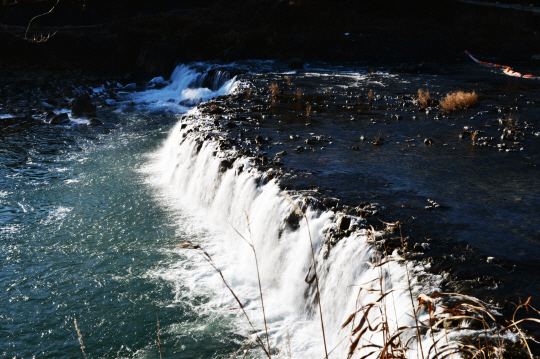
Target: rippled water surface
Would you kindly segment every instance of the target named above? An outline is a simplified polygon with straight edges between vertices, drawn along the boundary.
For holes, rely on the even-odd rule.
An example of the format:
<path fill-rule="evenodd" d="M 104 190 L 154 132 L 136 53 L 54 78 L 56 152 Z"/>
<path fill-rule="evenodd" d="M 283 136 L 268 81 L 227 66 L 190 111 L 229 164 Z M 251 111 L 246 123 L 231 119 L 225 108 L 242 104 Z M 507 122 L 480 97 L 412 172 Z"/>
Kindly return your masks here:
<path fill-rule="evenodd" d="M 146 182 L 146 175 L 140 171 L 148 153 L 156 149 L 165 136 L 165 130 L 176 121 L 172 116 L 152 117 L 131 116 L 124 117 L 107 130 L 90 130 L 83 126 L 50 127 L 36 121 L 2 135 L 0 204 L 1 232 L 0 300 L 2 309 L 0 316 L 0 352 L 3 356 L 69 358 L 81 355 L 74 324 L 77 319 L 87 352 L 93 357 L 158 357 L 157 342 L 157 317 L 159 313 L 162 330 L 163 350 L 173 353 L 204 337 L 205 344 L 188 357 L 209 357 L 233 348 L 234 335 L 222 337 L 222 333 L 227 331 L 226 325 L 208 318 L 204 320 L 191 309 L 199 301 L 208 301 L 204 296 L 196 298 L 190 303 L 175 301 L 176 290 L 173 282 L 158 274 L 172 267 L 182 255 L 173 250 L 180 238 L 188 238 L 196 234 L 186 232 L 177 225 L 181 212 L 172 214 L 156 203 L 155 191 Z M 191 318 L 189 327 L 170 326 L 179 318 Z"/>

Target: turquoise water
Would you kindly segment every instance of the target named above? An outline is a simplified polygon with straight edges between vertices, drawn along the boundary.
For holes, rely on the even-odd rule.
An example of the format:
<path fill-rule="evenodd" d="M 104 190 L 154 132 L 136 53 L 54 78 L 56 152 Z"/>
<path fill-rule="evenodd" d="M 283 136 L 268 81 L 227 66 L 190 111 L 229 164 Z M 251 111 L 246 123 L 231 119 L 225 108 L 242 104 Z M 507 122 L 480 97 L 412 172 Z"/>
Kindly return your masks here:
<path fill-rule="evenodd" d="M 196 307 L 210 299 L 204 295 L 192 295 L 190 302 L 178 300 L 179 294 L 189 296 L 188 289 L 157 274 L 181 263 L 189 270 L 190 262 L 174 248 L 179 242 L 202 234 L 184 232 L 178 224 L 183 214 L 176 211 L 172 213 L 158 203 L 155 189 L 147 183 L 148 175 L 139 170 L 148 160 L 148 155 L 157 149 L 166 136 L 166 131 L 178 120 L 168 115 L 136 116 L 120 115 L 109 130 L 89 130 L 84 126 L 51 127 L 37 122 L 16 133 L 4 133 L 1 147 L 0 228 L 2 261 L 0 267 L 0 357 L 72 358 L 83 357 L 74 324 L 76 318 L 89 358 L 158 358 L 157 329 L 157 315 L 160 321 L 162 350 L 165 357 L 181 354 L 186 358 L 224 357 L 237 349 L 243 340 L 230 329 L 230 319 L 197 312 Z"/>

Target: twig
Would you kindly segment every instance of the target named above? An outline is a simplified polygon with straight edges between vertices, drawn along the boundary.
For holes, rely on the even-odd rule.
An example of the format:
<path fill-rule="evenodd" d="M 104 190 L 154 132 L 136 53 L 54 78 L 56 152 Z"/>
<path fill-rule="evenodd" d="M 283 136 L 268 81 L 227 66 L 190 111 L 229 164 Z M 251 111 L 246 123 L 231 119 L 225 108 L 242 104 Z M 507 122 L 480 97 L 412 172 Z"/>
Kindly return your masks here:
<path fill-rule="evenodd" d="M 199 250 L 203 253 L 203 257 L 216 271 L 220 276 L 223 282 L 229 290 L 239 305 L 243 312 L 243 313 L 252 329 L 258 343 L 264 351 L 269 358 L 270 355 L 258 334 L 245 310 L 243 305 L 225 279 L 220 269 L 214 264 L 212 259 L 208 253 L 200 246 L 194 244 L 190 242 L 186 242 L 178 246 L 181 248 L 187 248 L 189 247 L 193 249 Z"/>
<path fill-rule="evenodd" d="M 74 322 L 76 330 L 78 334 L 78 339 L 81 346 L 81 348 L 84 358 L 86 359 L 86 354 L 84 350 L 84 346 L 81 332 L 80 331 L 77 324 L 77 320 L 75 319 L 74 318 Z"/>
<path fill-rule="evenodd" d="M 413 313 L 416 326 L 417 339 L 417 343 L 419 344 L 422 357 L 423 358 L 424 356 L 421 339 L 418 327 L 419 327 L 418 320 L 417 311 L 416 313 L 413 297 L 411 285 L 410 274 L 409 276 L 408 264 L 406 260 L 406 256 L 404 243 L 402 233 L 401 227 L 401 223 L 398 222 L 399 229 L 400 233 L 401 244 L 402 244 L 403 257 L 405 261 L 405 267 L 407 276 L 408 286 Z"/>
<path fill-rule="evenodd" d="M 253 250 L 255 261 L 257 273 L 259 289 L 263 313 L 263 317 L 265 326 L 266 337 L 267 341 L 269 357 L 271 358 L 271 353 L 270 355 L 271 350 L 269 342 L 269 337 L 267 328 L 267 324 L 264 304 L 261 283 L 259 269 L 256 251 L 254 245 L 247 240 L 236 228 L 229 223 L 229 224 L 233 229 L 251 248 Z M 245 213 L 247 222 L 248 233 L 250 233 L 250 237 L 252 238 L 252 235 L 250 227 L 249 217 L 246 211 Z"/>
<path fill-rule="evenodd" d="M 31 24 L 35 19 L 46 15 L 52 12 L 58 4 L 60 1 L 61 0 L 57 0 L 56 4 L 47 12 L 36 16 L 31 19 L 27 27 L 24 38 L 27 39 L 27 34 L 31 25 Z"/>
<path fill-rule="evenodd" d="M 160 359 L 162 359 L 162 349 L 160 337 L 160 331 L 159 318 L 157 314 L 157 331 L 158 343 L 159 349 Z"/>
<path fill-rule="evenodd" d="M 315 254 L 314 253 L 312 237 L 310 231 L 308 218 L 298 205 L 292 201 L 289 197 L 287 197 L 288 201 L 295 207 L 296 213 L 300 215 L 305 219 L 309 237 L 310 243 L 310 247 L 312 255 L 312 263 L 316 285 L 318 303 L 320 315 L 321 325 L 326 359 L 328 359 L 328 352 L 326 342 L 324 327 L 322 310 L 321 303 L 321 299 L 319 287 L 318 276 L 316 270 Z M 308 274 L 309 276 L 309 271 Z"/>

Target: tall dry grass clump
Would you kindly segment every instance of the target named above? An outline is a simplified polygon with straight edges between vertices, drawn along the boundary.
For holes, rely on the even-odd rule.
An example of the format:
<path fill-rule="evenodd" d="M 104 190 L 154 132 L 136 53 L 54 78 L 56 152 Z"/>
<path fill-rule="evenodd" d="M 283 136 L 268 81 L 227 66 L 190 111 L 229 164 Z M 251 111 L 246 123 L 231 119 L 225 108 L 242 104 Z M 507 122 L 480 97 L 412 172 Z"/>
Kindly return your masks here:
<path fill-rule="evenodd" d="M 412 283 L 409 272 L 405 246 L 401 230 L 401 223 L 384 223 L 389 227 L 399 227 L 401 243 L 401 255 L 385 256 L 383 250 L 386 242 L 373 228 L 367 232 L 367 242 L 373 245 L 375 261 L 367 263 L 370 267 L 380 269 L 379 278 L 359 286 L 358 299 L 361 292 L 368 292 L 374 296 L 366 304 L 357 299 L 357 307 L 341 326 L 341 330 L 350 328 L 347 358 L 376 359 L 407 359 L 416 358 L 427 359 L 456 357 L 486 359 L 501 359 L 506 358 L 507 345 L 511 345 L 514 352 L 520 358 L 536 359 L 527 341 L 534 340 L 525 334 L 519 326 L 526 322 L 540 323 L 540 319 L 530 317 L 517 320 L 516 313 L 523 308 L 528 313 L 540 313 L 540 311 L 530 305 L 531 297 L 524 303 L 520 303 L 515 310 L 512 319 L 507 321 L 507 325 L 503 328 L 496 320 L 492 310 L 478 299 L 458 293 L 413 294 Z M 410 299 L 414 324 L 396 327 L 392 325 L 390 314 L 393 308 L 385 301 L 396 289 L 385 288 L 382 278 L 387 275 L 381 268 L 393 261 L 402 262 L 406 272 L 408 295 Z M 511 330 L 523 348 L 513 346 L 514 340 L 504 334 Z M 440 300 L 446 298 L 444 306 Z"/>
<path fill-rule="evenodd" d="M 272 96 L 277 97 L 279 93 L 279 85 L 276 83 L 271 83 L 269 86 L 270 91 L 271 89 Z"/>
<path fill-rule="evenodd" d="M 462 91 L 457 91 L 446 94 L 448 95 L 440 101 L 440 107 L 443 112 L 448 113 L 459 110 L 464 109 L 470 108 L 478 102 L 478 96 L 474 91 L 469 93 Z"/>
<path fill-rule="evenodd" d="M 419 89 L 418 92 L 418 99 L 417 97 L 418 102 L 422 108 L 426 108 L 431 106 L 433 104 L 434 100 L 430 95 L 429 90 L 426 90 L 425 92 L 421 89 Z"/>

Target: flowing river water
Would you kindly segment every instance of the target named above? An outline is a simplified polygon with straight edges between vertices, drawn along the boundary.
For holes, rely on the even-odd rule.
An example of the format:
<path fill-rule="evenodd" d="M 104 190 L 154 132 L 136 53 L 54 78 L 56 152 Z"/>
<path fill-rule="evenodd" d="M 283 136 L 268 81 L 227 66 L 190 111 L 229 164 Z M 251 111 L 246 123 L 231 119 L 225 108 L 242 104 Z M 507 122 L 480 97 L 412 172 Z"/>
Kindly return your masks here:
<path fill-rule="evenodd" d="M 218 149 L 212 141 L 201 143 L 187 134 L 205 126 L 204 122 L 187 123 L 180 121 L 180 114 L 193 110 L 193 103 L 233 92 L 240 84 L 236 78 L 215 76 L 206 89 L 201 72 L 183 65 L 177 68 L 166 88 L 127 95 L 106 127 L 90 128 L 75 121 L 63 126 L 49 126 L 33 119 L 0 134 L 3 142 L 0 157 L 0 248 L 3 260 L 0 266 L 0 353 L 1 357 L 72 358 L 82 355 L 74 320 L 78 325 L 88 358 L 159 358 L 161 349 L 164 357 L 201 358 L 228 358 L 253 334 L 238 305 L 220 277 L 199 251 L 179 248 L 179 244 L 189 241 L 203 246 L 241 301 L 261 337 L 264 329 L 255 261 L 249 241 L 256 247 L 269 334 L 275 356 L 280 349 L 289 347 L 293 358 L 324 358 L 324 350 L 315 289 L 303 281 L 311 262 L 310 235 L 313 241 L 320 281 L 322 307 L 329 350 L 337 346 L 331 357 L 345 356 L 341 342 L 346 335 L 339 327 L 355 309 L 358 291 L 353 286 L 372 282 L 381 273 L 365 264 L 374 257 L 364 229 L 338 242 L 329 253 L 323 253 L 324 231 L 335 225 L 334 213 L 307 208 L 304 219 L 296 227 L 286 225 L 301 195 L 293 191 L 284 194 L 276 181 L 260 181 L 263 176 L 248 159 L 240 158 L 224 173 L 215 155 Z M 386 299 L 396 325 L 413 325 L 404 265 L 392 262 L 384 268 L 384 288 L 396 290 Z M 418 264 L 410 263 L 414 293 L 437 291 L 444 276 L 429 273 Z M 530 233 L 531 245 L 517 245 L 527 265 L 538 252 L 536 227 Z M 361 85 L 367 68 L 352 68 L 343 75 Z M 382 72 L 370 85 L 384 87 L 394 80 Z M 312 78 L 328 75 L 328 70 L 320 69 L 304 76 Z M 525 203 L 537 203 L 538 191 L 533 189 Z M 534 210 L 521 216 L 535 227 Z M 254 347 L 250 357 L 264 357 L 262 350 Z M 322 176 L 332 177 L 330 168 L 321 165 Z M 396 191 L 413 183 L 405 181 Z M 159 319 L 160 345 L 156 334 Z M 536 286 L 528 281 L 523 288 Z M 373 171 L 388 171 L 383 166 Z M 429 346 L 431 337 L 422 340 Z"/>

